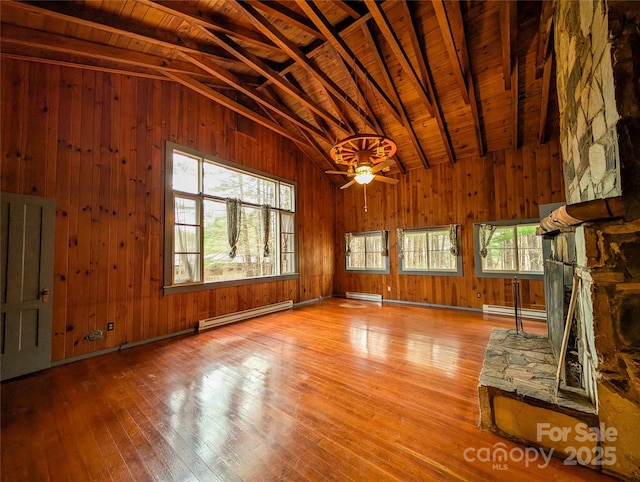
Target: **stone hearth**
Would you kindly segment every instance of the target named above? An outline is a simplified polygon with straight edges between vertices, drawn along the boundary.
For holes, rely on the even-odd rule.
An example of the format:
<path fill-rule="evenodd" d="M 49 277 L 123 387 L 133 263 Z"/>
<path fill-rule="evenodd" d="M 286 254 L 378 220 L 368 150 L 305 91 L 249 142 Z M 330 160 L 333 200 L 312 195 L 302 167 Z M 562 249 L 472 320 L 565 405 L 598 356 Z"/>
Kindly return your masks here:
<path fill-rule="evenodd" d="M 556 391 L 556 378 L 557 362 L 547 337 L 535 334 L 517 333 L 513 330 L 493 329 L 480 376 L 478 390 L 481 428 L 492 431 L 504 437 L 526 445 L 538 447 L 563 458 L 575 455 L 575 447 L 582 447 L 590 453 L 597 453 L 599 443 L 596 434 L 584 441 L 580 435 L 582 430 L 595 434 L 593 427 L 598 427 L 598 418 L 594 404 L 588 398 L 566 391 Z M 567 437 L 548 436 L 559 430 L 563 430 Z"/>
<path fill-rule="evenodd" d="M 566 408 L 589 414 L 595 414 L 596 410 L 593 404 L 587 399 L 574 394 L 570 392 L 556 391 L 556 378 L 557 362 L 547 337 L 542 335 L 522 333 L 518 334 L 513 330 L 494 329 L 490 339 L 479 381 L 479 388 L 492 387 L 507 394 L 560 408 Z"/>

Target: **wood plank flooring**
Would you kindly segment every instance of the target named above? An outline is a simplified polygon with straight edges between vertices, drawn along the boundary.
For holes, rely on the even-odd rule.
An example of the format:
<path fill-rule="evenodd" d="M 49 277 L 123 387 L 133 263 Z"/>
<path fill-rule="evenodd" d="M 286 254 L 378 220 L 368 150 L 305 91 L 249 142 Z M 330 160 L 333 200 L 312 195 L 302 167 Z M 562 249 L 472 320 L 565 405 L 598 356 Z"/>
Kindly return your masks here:
<path fill-rule="evenodd" d="M 525 448 L 478 429 L 477 381 L 488 339 L 493 326 L 510 327 L 513 321 L 469 312 L 331 299 L 286 312 L 253 319 L 190 336 L 158 342 L 62 366 L 2 384 L 1 477 L 2 481 L 92 480 L 229 481 L 318 480 L 353 481 L 492 480 L 611 480 L 587 468 L 567 466 L 554 457 L 544 469 L 542 459 L 531 462 L 508 460 L 506 470 L 493 470 L 492 462 L 465 461 L 479 450 L 502 442 L 508 451 Z M 542 323 L 525 321 L 525 330 L 540 332 Z"/>

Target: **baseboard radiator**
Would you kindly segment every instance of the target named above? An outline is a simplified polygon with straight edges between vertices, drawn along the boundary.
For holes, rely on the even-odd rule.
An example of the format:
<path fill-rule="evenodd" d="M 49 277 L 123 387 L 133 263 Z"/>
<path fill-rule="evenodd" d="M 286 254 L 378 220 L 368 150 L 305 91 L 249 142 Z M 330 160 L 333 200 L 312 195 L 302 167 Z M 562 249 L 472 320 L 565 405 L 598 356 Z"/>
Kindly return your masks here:
<path fill-rule="evenodd" d="M 514 307 L 495 305 L 491 305 L 483 304 L 483 313 L 500 315 L 507 316 L 514 316 Z M 520 310 L 522 318 L 544 320 L 546 320 L 546 310 L 523 309 Z"/>
<path fill-rule="evenodd" d="M 346 292 L 346 298 L 350 299 L 354 299 L 366 301 L 382 302 L 382 295 L 376 294 L 363 293 L 353 292 Z"/>
<path fill-rule="evenodd" d="M 198 321 L 197 331 L 200 332 L 215 327 L 259 316 L 290 309 L 293 307 L 293 303 L 292 299 L 287 301 L 268 305 L 260 307 L 210 318 Z"/>

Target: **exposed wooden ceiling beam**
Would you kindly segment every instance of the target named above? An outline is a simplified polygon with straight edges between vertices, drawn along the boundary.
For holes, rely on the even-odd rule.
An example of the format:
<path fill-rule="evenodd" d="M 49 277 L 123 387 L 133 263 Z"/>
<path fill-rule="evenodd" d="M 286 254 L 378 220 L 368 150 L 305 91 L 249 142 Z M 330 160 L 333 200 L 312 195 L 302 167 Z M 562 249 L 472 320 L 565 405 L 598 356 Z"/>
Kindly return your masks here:
<path fill-rule="evenodd" d="M 202 9 L 198 5 L 181 1 L 153 0 L 136 0 L 138 2 L 160 10 L 183 19 L 190 23 L 221 33 L 229 35 L 233 37 L 260 47 L 275 50 L 281 50 L 262 34 L 253 30 L 249 24 L 238 23 L 231 19 L 222 15 Z"/>
<path fill-rule="evenodd" d="M 396 87 L 392 79 L 388 68 L 384 60 L 378 44 L 374 39 L 368 25 L 365 22 L 362 26 L 362 31 L 366 41 L 382 74 L 390 94 L 400 110 L 400 114 L 403 119 L 403 125 L 408 137 L 411 141 L 417 154 L 426 169 L 430 166 L 427 158 L 415 132 L 413 125 L 410 121 L 400 98 Z M 398 167 L 403 174 L 407 173 L 403 163 L 398 160 Z"/>
<path fill-rule="evenodd" d="M 274 17 L 284 21 L 313 36 L 322 40 L 325 40 L 323 34 L 316 28 L 314 24 L 305 17 L 297 12 L 279 3 L 273 1 L 255 0 L 244 0 L 245 2 Z"/>
<path fill-rule="evenodd" d="M 386 132 L 384 128 L 380 123 L 376 116 L 374 111 L 371 107 L 361 87 L 358 82 L 358 78 L 354 72 L 349 70 L 346 64 L 339 60 L 341 64 L 347 75 L 351 77 L 352 81 L 353 81 L 358 92 L 375 123 L 376 133 L 379 133 L 386 137 L 390 137 Z M 398 153 L 396 153 L 395 158 L 397 164 L 402 173 L 406 173 L 404 166 Z"/>
<path fill-rule="evenodd" d="M 341 0 L 329 0 L 332 4 L 340 9 L 349 16 L 357 20 L 361 15 L 358 11 L 353 8 L 347 1 Z"/>
<path fill-rule="evenodd" d="M 315 112 L 313 111 L 309 111 L 312 116 L 317 124 L 325 133 L 323 137 L 327 142 L 332 143 L 336 137 L 332 137 L 329 129 L 327 125 L 326 126 L 326 121 Z M 283 77 L 286 79 L 297 89 L 302 90 L 300 85 L 292 74 L 287 74 Z M 267 85 L 263 89 L 270 91 L 273 98 L 281 99 L 274 90 L 272 85 Z M 353 126 L 347 126 L 348 129 L 350 129 L 350 133 L 355 133 Z"/>
<path fill-rule="evenodd" d="M 455 79 L 465 103 L 469 105 L 469 94 L 464 73 L 456 47 L 452 29 L 443 0 L 433 0 L 431 2 L 435 12 L 439 27 L 449 58 Z"/>
<path fill-rule="evenodd" d="M 321 32 L 328 41 L 340 55 L 347 64 L 354 64 L 358 74 L 364 81 L 368 82 L 382 102 L 397 121 L 402 124 L 403 120 L 399 114 L 397 108 L 377 82 L 372 77 L 366 68 L 357 57 L 322 13 L 317 4 L 307 0 L 296 0 L 296 2 Z"/>
<path fill-rule="evenodd" d="M 514 14 L 516 7 L 516 3 L 510 0 L 507 0 L 500 3 L 500 24 L 502 55 L 503 74 L 505 90 L 511 90 L 511 72 L 513 67 L 512 62 L 512 35 L 514 34 L 515 22 L 516 17 Z"/>
<path fill-rule="evenodd" d="M 511 57 L 511 79 L 510 83 L 511 89 L 512 118 L 511 122 L 512 132 L 512 149 L 518 149 L 520 144 L 519 141 L 519 59 L 517 47 L 517 2 L 502 2 L 505 4 L 511 4 L 508 10 L 509 14 L 509 25 L 508 29 L 510 33 L 510 47 L 509 49 Z"/>
<path fill-rule="evenodd" d="M 306 140 L 311 146 L 313 150 L 317 152 L 316 144 L 315 144 L 314 138 L 305 131 L 298 126 L 294 126 L 298 131 Z M 306 157 L 312 164 L 316 165 L 319 169 L 324 170 L 328 168 L 327 165 L 323 165 L 319 163 L 317 159 L 309 155 L 305 149 L 301 147 L 300 150 L 304 157 Z M 267 109 L 262 106 L 260 106 L 261 109 L 267 117 L 277 124 L 281 125 L 278 121 L 273 115 L 271 111 Z M 320 158 L 327 162 L 326 158 L 322 155 Z"/>
<path fill-rule="evenodd" d="M 375 40 L 368 24 L 366 22 L 361 25 L 361 30 L 365 39 L 365 41 L 371 50 L 375 61 L 381 73 L 385 83 L 385 87 L 388 91 L 393 101 L 400 109 L 400 113 L 402 116 L 402 103 L 388 68 L 382 68 L 386 66 L 380 46 Z M 402 119 L 406 124 L 406 116 Z"/>
<path fill-rule="evenodd" d="M 308 145 L 306 141 L 294 135 L 286 129 L 269 119 L 262 116 L 251 109 L 210 88 L 204 84 L 194 79 L 188 75 L 167 71 L 160 70 L 163 74 L 190 89 L 216 102 L 281 135 L 299 144 Z"/>
<path fill-rule="evenodd" d="M 455 162 L 456 158 L 447 127 L 445 123 L 441 107 L 436 94 L 432 78 L 429 72 L 427 64 L 426 55 L 423 45 L 419 42 L 416 30 L 412 20 L 412 16 L 406 0 L 401 2 L 408 25 L 409 34 L 418 64 L 419 70 L 423 78 L 423 81 L 426 85 L 431 102 L 433 112 L 432 114 L 436 121 L 447 156 L 451 162 Z"/>
<path fill-rule="evenodd" d="M 292 58 L 310 75 L 314 78 L 336 98 L 345 99 L 347 103 L 361 115 L 364 122 L 373 127 L 373 122 L 366 113 L 358 109 L 357 104 L 332 80 L 311 61 L 294 42 L 290 41 L 277 27 L 270 22 L 255 9 L 251 5 L 235 0 L 226 0 L 236 7 L 240 12 L 244 12 L 247 17 L 253 24 L 257 28 Z M 342 119 L 347 123 L 347 119 Z"/>
<path fill-rule="evenodd" d="M 551 86 L 551 80 L 554 61 L 553 51 L 546 61 L 545 60 L 542 79 L 541 104 L 538 137 L 539 144 L 544 144 L 546 141 L 546 133 L 548 110 L 548 105 Z"/>
<path fill-rule="evenodd" d="M 47 50 L 97 59 L 101 59 L 139 67 L 158 69 L 180 73 L 199 74 L 200 70 L 189 63 L 177 60 L 163 58 L 106 45 L 91 42 L 2 23 L 0 29 L 0 38 L 7 43 L 35 47 Z"/>
<path fill-rule="evenodd" d="M 11 8 L 18 8 L 31 13 L 43 14 L 47 17 L 102 31 L 149 44 L 157 45 L 172 49 L 188 52 L 198 52 L 226 62 L 239 63 L 237 59 L 219 47 L 198 43 L 177 34 L 156 28 L 150 28 L 141 23 L 126 19 L 119 15 L 65 1 L 25 2 L 11 1 Z"/>
<path fill-rule="evenodd" d="M 345 107 L 344 102 L 342 108 L 338 105 L 338 101 L 334 97 L 331 92 L 329 92 L 323 84 L 318 84 L 318 87 L 321 91 L 323 95 L 323 99 L 330 104 L 331 108 L 336 112 L 338 112 L 345 126 L 347 127 L 351 134 L 355 134 L 357 131 L 356 124 L 349 117 L 346 111 Z M 288 73 L 286 77 L 293 83 L 299 87 L 302 91 L 302 87 L 296 82 L 294 77 L 292 73 Z"/>
<path fill-rule="evenodd" d="M 7 52 L 3 50 L 0 54 L 0 57 L 33 62 L 82 69 L 128 76 L 137 77 L 155 80 L 170 81 L 166 76 L 136 71 L 134 70 L 125 70 L 106 67 L 66 61 L 32 56 L 24 54 L 18 54 Z M 3 49 L 7 46 L 3 44 Z"/>
<path fill-rule="evenodd" d="M 555 1 L 546 1 L 542 2 L 539 27 L 538 32 L 538 46 L 536 58 L 536 78 L 539 78 L 543 74 L 549 54 L 549 50 L 550 40 L 552 36 L 552 27 L 555 8 Z"/>
<path fill-rule="evenodd" d="M 228 84 L 260 104 L 270 109 L 296 125 L 315 135 L 321 136 L 325 135 L 321 130 L 300 118 L 282 104 L 277 104 L 262 95 L 256 90 L 243 84 L 241 80 L 231 72 L 221 68 L 217 65 L 206 59 L 198 59 L 186 54 L 182 54 L 183 58 L 205 71 L 216 78 Z"/>
<path fill-rule="evenodd" d="M 373 126 L 376 132 L 379 132 L 384 134 L 383 129 L 372 108 L 360 84 L 356 73 L 352 70 L 350 70 L 342 58 L 338 57 L 336 60 L 341 66 L 346 76 L 350 78 L 353 83 L 357 98 L 360 99 L 365 109 L 369 116 L 373 121 Z"/>
<path fill-rule="evenodd" d="M 311 157 L 303 150 L 302 150 L 308 158 L 312 160 L 317 166 L 323 170 L 328 169 L 336 169 L 336 167 L 327 154 L 318 143 L 313 136 L 310 135 L 298 126 L 296 126 L 300 133 L 307 141 L 313 150 L 318 154 L 319 158 L 323 160 L 323 165 L 319 165 L 316 159 Z M 272 88 L 269 86 L 265 89 L 271 99 L 277 103 L 282 103 L 282 100 Z M 266 114 L 269 115 L 268 111 Z"/>
<path fill-rule="evenodd" d="M 346 20 L 335 26 L 334 27 L 335 31 L 341 36 L 347 35 L 354 31 L 371 18 L 371 14 L 369 12 L 354 20 Z M 312 58 L 321 51 L 326 48 L 326 42 L 318 40 L 316 40 L 303 49 L 307 57 Z M 284 75 L 290 72 L 296 64 L 294 60 L 291 59 L 284 63 L 280 71 L 281 75 Z M 270 81 L 267 81 L 258 88 L 262 88 Z M 342 3 L 340 0 L 338 3 Z"/>
<path fill-rule="evenodd" d="M 389 22 L 380 5 L 374 0 L 364 0 L 375 22 L 387 41 L 392 51 L 399 62 L 420 98 L 430 114 L 434 115 L 433 106 L 431 100 L 417 74 L 406 53 L 402 47 L 393 27 Z M 416 56 L 420 56 L 420 52 L 416 52 Z M 411 20 L 409 16 L 407 20 Z"/>
<path fill-rule="evenodd" d="M 478 110 L 478 100 L 476 96 L 475 87 L 471 66 L 463 19 L 459 1 L 449 1 L 445 3 L 441 0 L 433 0 L 434 9 L 437 4 L 441 4 L 446 15 L 449 31 L 452 32 L 451 25 L 452 23 L 459 26 L 463 30 L 459 33 L 461 45 L 456 45 L 455 40 L 452 36 L 454 50 L 458 58 L 458 65 L 460 65 L 464 76 L 465 86 L 468 92 L 469 102 L 476 141 L 478 148 L 478 155 L 482 157 L 486 152 L 486 146 L 484 140 L 482 126 Z"/>
<path fill-rule="evenodd" d="M 519 149 L 519 93 L 518 95 L 519 85 L 518 71 L 519 69 L 518 61 L 517 58 L 514 62 L 515 64 L 511 76 L 511 95 L 512 113 L 511 117 L 512 139 L 512 149 Z"/>
<path fill-rule="evenodd" d="M 217 32 L 211 32 L 205 29 L 203 31 L 207 33 L 215 42 L 230 53 L 234 55 L 256 71 L 268 79 L 275 85 L 294 97 L 303 105 L 323 118 L 336 129 L 344 133 L 351 133 L 341 122 L 328 112 L 310 99 L 299 89 L 294 86 L 278 73 L 265 64 L 261 59 L 242 48 L 242 47 L 224 35 Z"/>

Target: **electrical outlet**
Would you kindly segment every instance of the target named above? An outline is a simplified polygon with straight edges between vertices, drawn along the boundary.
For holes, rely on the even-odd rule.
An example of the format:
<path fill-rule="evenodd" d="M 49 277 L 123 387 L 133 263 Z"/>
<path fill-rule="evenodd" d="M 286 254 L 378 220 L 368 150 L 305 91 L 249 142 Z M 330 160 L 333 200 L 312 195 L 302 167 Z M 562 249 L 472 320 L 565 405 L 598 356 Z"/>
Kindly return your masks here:
<path fill-rule="evenodd" d="M 111 321 L 107 323 L 107 331 L 113 331 L 114 329 L 114 323 L 115 322 Z"/>
<path fill-rule="evenodd" d="M 477 298 L 481 298 L 481 293 L 479 292 L 477 292 Z"/>
<path fill-rule="evenodd" d="M 91 342 L 98 341 L 104 339 L 104 332 L 101 330 L 92 330 L 94 331 L 87 332 L 84 337 L 84 341 L 87 342 Z"/>
<path fill-rule="evenodd" d="M 391 290 L 391 286 L 387 286 L 387 291 L 390 292 Z"/>

